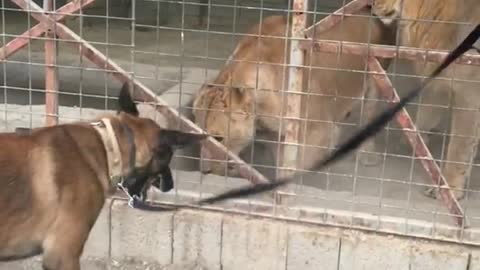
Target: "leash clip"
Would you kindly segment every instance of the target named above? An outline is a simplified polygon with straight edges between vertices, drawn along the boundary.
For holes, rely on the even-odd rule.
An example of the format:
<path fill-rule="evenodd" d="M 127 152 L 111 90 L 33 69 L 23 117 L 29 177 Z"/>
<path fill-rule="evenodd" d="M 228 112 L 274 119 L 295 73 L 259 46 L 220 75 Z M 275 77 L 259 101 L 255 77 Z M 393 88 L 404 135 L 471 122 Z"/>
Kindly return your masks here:
<path fill-rule="evenodd" d="M 118 182 L 117 187 L 118 187 L 125 193 L 128 198 L 128 206 L 130 206 L 132 208 L 136 208 L 135 205 L 137 205 L 138 202 L 144 202 L 146 198 L 141 193 L 140 195 L 134 194 L 133 196 L 129 194 L 128 188 L 126 188 L 123 184 L 123 180 Z"/>

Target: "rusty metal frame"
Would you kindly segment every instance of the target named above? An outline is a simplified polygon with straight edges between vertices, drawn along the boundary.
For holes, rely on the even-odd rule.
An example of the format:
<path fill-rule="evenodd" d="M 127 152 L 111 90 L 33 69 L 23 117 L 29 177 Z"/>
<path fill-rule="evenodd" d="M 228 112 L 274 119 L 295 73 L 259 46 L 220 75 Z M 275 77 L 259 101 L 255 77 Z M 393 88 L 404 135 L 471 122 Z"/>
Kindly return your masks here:
<path fill-rule="evenodd" d="M 404 134 L 414 150 L 414 154 L 419 160 L 435 185 L 442 187 L 439 191 L 441 197 L 458 225 L 462 226 L 464 217 L 464 212 L 461 206 L 451 190 L 437 163 L 435 161 L 433 157 L 416 127 L 406 109 L 404 108 L 397 114 L 395 118 L 397 122 L 402 129 Z M 368 69 L 371 73 L 381 96 L 390 103 L 398 103 L 400 99 L 387 74 L 377 59 L 373 56 L 369 56 L 368 60 Z"/>
<path fill-rule="evenodd" d="M 305 52 L 300 46 L 300 41 L 304 36 L 304 32 L 306 25 L 306 21 L 307 17 L 306 13 L 308 6 L 308 0 L 293 0 L 293 6 L 291 18 L 290 33 L 291 41 L 289 42 L 288 73 L 288 86 L 284 93 L 284 101 L 286 104 L 284 114 L 282 115 L 283 147 L 282 167 L 289 171 L 283 171 L 281 175 L 288 176 L 292 175 L 291 170 L 297 168 L 300 120 L 301 96 L 303 89 L 304 62 Z"/>
<path fill-rule="evenodd" d="M 56 54 L 57 50 L 56 46 L 54 29 L 54 22 L 63 20 L 68 15 L 72 14 L 94 2 L 94 0 L 79 0 L 70 2 L 52 13 L 53 9 L 53 0 L 44 0 L 44 8 L 37 11 L 49 15 L 42 15 L 44 16 L 48 16 L 52 21 L 43 24 L 39 23 L 6 44 L 4 47 L 0 48 L 0 60 L 4 60 L 8 57 L 27 45 L 33 38 L 40 38 L 43 34 L 45 37 L 44 45 L 45 47 L 45 83 L 46 125 L 49 126 L 54 125 L 58 123 L 58 82 L 56 66 Z M 33 2 L 27 4 L 23 9 L 28 12 L 33 12 L 30 8 Z"/>
<path fill-rule="evenodd" d="M 321 29 L 317 32 L 325 31 L 341 21 L 343 15 L 350 15 L 369 4 L 369 0 L 354 0 L 338 10 L 320 21 L 320 22 L 305 30 L 305 39 L 300 42 L 301 49 L 331 53 L 343 53 L 367 56 L 366 60 L 368 68 L 382 97 L 390 103 L 396 103 L 400 100 L 396 90 L 391 83 L 385 71 L 375 57 L 386 58 L 392 58 L 396 57 L 416 61 L 420 60 L 438 62 L 442 61 L 449 52 L 436 50 L 432 51 L 428 51 L 416 48 L 411 48 L 375 45 L 358 43 L 320 40 L 312 40 L 314 26 Z M 465 227 L 465 216 L 464 211 L 451 190 L 445 178 L 426 145 L 407 111 L 404 109 L 394 117 L 398 123 L 402 128 L 404 134 L 414 150 L 415 155 L 420 161 L 423 167 L 435 185 L 440 188 L 440 196 L 451 214 L 457 225 L 461 227 Z M 456 61 L 455 63 L 471 65 L 480 65 L 480 56 L 476 55 L 466 54 Z"/>
<path fill-rule="evenodd" d="M 57 43 L 55 40 L 54 27 L 54 23 L 49 23 L 44 25 L 48 26 L 47 27 L 45 33 L 46 40 L 44 41 L 45 57 L 45 90 L 46 118 L 46 126 L 52 126 L 58 124 L 58 75 L 56 66 L 57 47 Z M 44 7 L 45 12 L 50 12 L 54 10 L 54 0 L 44 0 Z"/>
<path fill-rule="evenodd" d="M 101 68 L 110 71 L 114 77 L 122 82 L 130 81 L 135 85 L 134 98 L 145 102 L 152 103 L 156 110 L 167 117 L 172 123 L 176 123 L 190 131 L 201 133 L 203 130 L 159 98 L 148 88 L 136 79 L 131 77 L 128 73 L 75 33 L 61 22 L 66 16 L 72 14 L 94 2 L 96 0 L 75 0 L 51 13 L 41 8 L 30 0 L 11 0 L 23 9 L 29 12 L 31 16 L 41 22 L 10 42 L 0 49 L 0 59 L 3 60 L 28 44 L 31 39 L 37 38 L 49 31 L 53 31 L 52 35 L 47 35 L 47 42 L 51 41 L 57 37 L 78 48 L 79 53 Z M 342 51 L 346 53 L 369 55 L 368 66 L 373 75 L 381 93 L 388 100 L 393 103 L 398 101 L 398 95 L 388 79 L 384 70 L 373 57 L 382 57 L 391 58 L 396 57 L 415 60 L 441 61 L 447 53 L 439 51 L 431 51 L 427 52 L 417 49 L 359 44 L 340 44 L 333 42 L 317 41 L 313 43 L 305 39 L 298 42 L 298 48 L 305 49 L 313 47 L 314 51 L 335 52 Z M 421 160 L 424 167 L 431 177 L 434 183 L 442 186 L 441 197 L 460 226 L 464 225 L 464 217 L 463 210 L 453 195 L 428 149 L 423 142 L 407 112 L 403 112 L 397 116 L 397 120 L 404 129 L 405 134 L 414 148 L 416 154 Z M 215 156 L 227 155 L 230 160 L 237 166 L 241 175 L 253 183 L 264 183 L 268 180 L 260 173 L 227 149 L 221 144 L 210 137 L 204 144 Z M 308 38 L 314 26 L 326 30 L 342 20 L 342 16 L 351 14 L 368 4 L 369 0 L 355 0 L 305 30 L 304 34 Z M 458 63 L 480 65 L 480 56 L 464 55 Z M 300 4 L 308 0 L 294 0 L 294 10 L 302 12 L 305 8 Z M 293 99 L 291 114 L 297 112 L 298 101 Z M 46 65 L 48 69 L 52 66 L 53 57 L 47 57 Z M 304 14 L 297 14 L 296 23 L 300 26 Z M 293 131 L 290 139 L 297 140 L 298 138 Z M 290 130 L 298 132 L 298 127 L 292 125 Z M 57 103 L 47 103 L 47 107 L 59 105 Z M 55 52 L 56 48 L 49 48 L 46 44 L 46 51 L 51 50 Z M 300 77 L 294 77 L 288 80 L 294 82 Z M 53 108 L 47 108 L 47 112 L 54 112 Z M 297 88 L 294 84 L 291 84 L 293 91 Z M 54 75 L 48 85 L 56 79 Z M 302 75 L 297 71 L 295 76 Z"/>
<path fill-rule="evenodd" d="M 335 53 L 336 54 L 341 53 L 357 55 L 366 55 L 381 58 L 399 58 L 414 61 L 442 62 L 449 52 L 447 51 L 433 50 L 429 50 L 399 46 L 397 47 L 389 46 L 385 45 L 365 44 L 353 42 L 342 42 L 330 40 L 301 40 L 300 43 L 301 48 L 305 50 L 310 50 L 317 52 Z M 455 62 L 456 64 L 469 65 L 480 65 L 480 55 L 467 53 L 459 57 Z"/>
<path fill-rule="evenodd" d="M 345 5 L 331 14 L 327 16 L 318 22 L 309 27 L 305 29 L 304 33 L 307 38 L 312 36 L 315 32 L 320 32 L 325 31 L 342 21 L 344 16 L 352 15 L 352 14 L 366 6 L 372 0 L 354 0 L 349 3 Z"/>
<path fill-rule="evenodd" d="M 10 56 L 19 50 L 27 46 L 30 40 L 41 37 L 47 30 L 47 26 L 39 22 L 38 24 L 29 29 L 8 43 L 0 49 L 0 60 L 3 60 Z M 68 3 L 62 7 L 58 9 L 53 13 L 48 15 L 50 18 L 59 22 L 65 19 L 69 15 L 73 14 L 81 9 L 85 8 L 95 2 L 95 0 L 75 0 Z M 27 8 L 22 8 L 29 13 L 33 11 Z M 41 13 L 45 12 L 42 9 Z"/>
<path fill-rule="evenodd" d="M 81 55 L 88 59 L 100 68 L 107 70 L 120 82 L 130 82 L 135 86 L 134 99 L 152 104 L 158 112 L 164 115 L 170 123 L 175 123 L 179 126 L 192 132 L 203 133 L 204 131 L 190 120 L 182 116 L 178 111 L 171 107 L 164 101 L 155 95 L 155 93 L 135 78 L 133 78 L 123 69 L 113 61 L 107 57 L 61 22 L 67 16 L 94 2 L 96 0 L 75 0 L 56 10 L 53 14 L 49 14 L 31 0 L 10 0 L 14 3 L 29 13 L 32 17 L 41 22 L 10 42 L 0 49 L 0 59 L 3 60 L 28 44 L 30 40 L 39 37 L 50 29 L 53 33 L 52 39 L 57 36 L 64 42 L 76 47 Z M 233 153 L 227 150 L 222 144 L 209 137 L 203 144 L 212 152 L 214 158 L 220 157 L 226 155 L 232 162 L 242 176 L 255 184 L 268 182 L 265 176 L 256 170 Z M 58 102 L 54 103 L 47 103 L 46 106 L 58 106 Z M 57 109 L 46 107 L 47 112 L 52 111 Z"/>

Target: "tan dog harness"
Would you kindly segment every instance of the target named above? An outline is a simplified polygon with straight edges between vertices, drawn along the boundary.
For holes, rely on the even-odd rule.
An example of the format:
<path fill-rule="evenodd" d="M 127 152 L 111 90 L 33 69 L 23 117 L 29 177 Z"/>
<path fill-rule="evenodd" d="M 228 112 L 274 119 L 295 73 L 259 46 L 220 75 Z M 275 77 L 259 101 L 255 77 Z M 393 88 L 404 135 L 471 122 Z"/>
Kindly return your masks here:
<path fill-rule="evenodd" d="M 119 180 L 119 178 L 123 176 L 123 170 L 121 154 L 119 144 L 111 123 L 111 120 L 107 118 L 103 118 L 99 121 L 95 122 L 91 123 L 91 124 L 100 135 L 107 154 L 108 168 L 109 176 L 112 181 Z"/>

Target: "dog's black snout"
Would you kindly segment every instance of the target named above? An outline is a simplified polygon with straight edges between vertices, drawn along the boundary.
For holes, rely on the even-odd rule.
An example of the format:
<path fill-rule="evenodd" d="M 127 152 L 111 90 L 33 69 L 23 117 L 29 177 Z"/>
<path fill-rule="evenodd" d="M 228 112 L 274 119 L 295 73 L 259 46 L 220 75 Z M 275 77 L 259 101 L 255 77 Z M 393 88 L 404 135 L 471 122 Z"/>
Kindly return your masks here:
<path fill-rule="evenodd" d="M 213 136 L 215 140 L 219 141 L 217 142 L 221 142 L 225 139 L 221 136 Z"/>

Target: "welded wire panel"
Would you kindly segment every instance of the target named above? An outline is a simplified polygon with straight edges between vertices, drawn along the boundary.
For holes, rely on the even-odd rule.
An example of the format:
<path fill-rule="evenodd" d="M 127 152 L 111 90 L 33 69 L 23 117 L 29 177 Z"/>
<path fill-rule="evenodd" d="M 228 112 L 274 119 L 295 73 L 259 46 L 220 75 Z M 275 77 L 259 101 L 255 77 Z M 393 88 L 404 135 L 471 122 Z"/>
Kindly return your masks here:
<path fill-rule="evenodd" d="M 43 12 L 43 1 L 4 0 L 1 9 L 1 90 L 0 125 L 5 131 L 20 127 L 44 126 L 47 115 L 58 117 L 59 123 L 91 119 L 105 111 L 115 112 L 115 98 L 123 82 L 131 82 L 137 101 L 143 101 L 141 112 L 166 127 L 213 135 L 200 147 L 191 147 L 177 151 L 174 161 L 175 190 L 164 195 L 152 188 L 150 199 L 171 204 L 191 204 L 193 199 L 204 198 L 236 187 L 275 180 L 286 167 L 297 181 L 286 189 L 277 191 L 276 201 L 269 193 L 204 207 L 303 222 L 311 222 L 358 229 L 479 244 L 478 162 L 475 157 L 476 152 L 478 111 L 476 89 L 480 87 L 479 54 L 473 49 L 437 81 L 438 93 L 431 88 L 417 101 L 409 105 L 399 118 L 355 153 L 325 170 L 318 170 L 315 166 L 322 158 L 384 108 L 411 89 L 447 54 L 449 46 L 420 48 L 407 39 L 403 28 L 388 28 L 364 5 L 369 1 L 325 0 L 294 1 L 274 0 L 144 0 L 116 1 L 110 0 L 54 1 L 55 13 Z M 472 11 L 457 20 L 443 21 L 417 20 L 434 29 L 437 24 L 462 37 L 476 19 L 465 21 L 476 13 Z M 443 190 L 438 201 L 425 195 L 425 190 L 445 182 L 454 190 Z M 45 99 L 53 85 L 53 69 L 58 80 L 57 107 Z M 458 4 L 470 4 L 471 0 L 458 0 Z M 55 30 L 46 37 L 47 28 Z M 427 195 L 437 195 L 434 188 Z"/>

